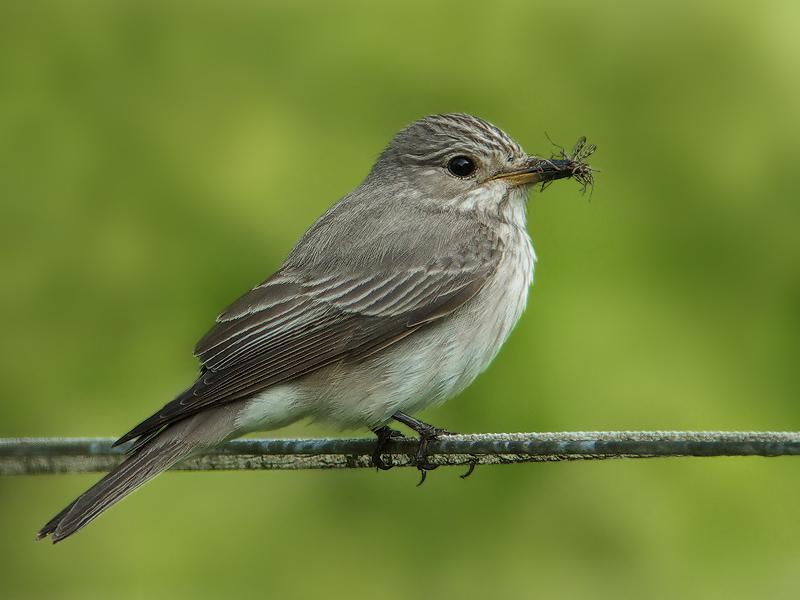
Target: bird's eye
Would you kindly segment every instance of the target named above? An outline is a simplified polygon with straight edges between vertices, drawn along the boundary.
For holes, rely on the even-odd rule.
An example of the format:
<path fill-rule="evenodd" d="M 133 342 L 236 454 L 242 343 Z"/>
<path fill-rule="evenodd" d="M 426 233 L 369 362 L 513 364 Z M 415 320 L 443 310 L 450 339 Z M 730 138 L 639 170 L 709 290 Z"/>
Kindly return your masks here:
<path fill-rule="evenodd" d="M 466 156 L 460 155 L 452 158 L 448 161 L 447 166 L 448 171 L 455 176 L 462 178 L 467 177 L 474 173 L 476 166 L 474 160 Z"/>

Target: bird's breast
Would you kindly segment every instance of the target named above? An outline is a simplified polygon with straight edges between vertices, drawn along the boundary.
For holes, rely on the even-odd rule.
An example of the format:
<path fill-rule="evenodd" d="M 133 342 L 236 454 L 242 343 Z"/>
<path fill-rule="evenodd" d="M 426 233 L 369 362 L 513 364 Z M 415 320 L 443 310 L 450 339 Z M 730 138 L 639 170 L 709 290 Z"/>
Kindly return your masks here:
<path fill-rule="evenodd" d="M 481 371 L 487 367 L 505 342 L 524 311 L 534 271 L 535 255 L 531 242 L 526 230 L 515 226 L 508 226 L 504 236 L 505 247 L 503 256 L 494 275 L 475 298 L 474 306 L 469 307 L 474 319 L 474 343 Z"/>
<path fill-rule="evenodd" d="M 535 256 L 526 230 L 518 226 L 502 225 L 505 229 L 497 232 L 503 238 L 503 254 L 493 275 L 476 295 L 450 315 L 358 363 L 337 364 L 322 370 L 298 387 L 302 399 L 294 403 L 301 414 L 344 427 L 364 426 L 375 427 L 386 423 L 398 411 L 414 414 L 431 405 L 445 401 L 466 388 L 494 359 L 519 319 L 525 307 L 532 278 Z"/>
<path fill-rule="evenodd" d="M 500 350 L 524 311 L 533 275 L 535 255 L 527 230 L 510 225 L 502 233 L 505 245 L 503 256 L 494 274 L 476 296 L 444 322 L 426 334 L 426 345 L 431 351 L 427 359 L 437 365 L 436 392 L 431 402 L 441 402 L 465 389 L 484 370 L 488 367 Z"/>

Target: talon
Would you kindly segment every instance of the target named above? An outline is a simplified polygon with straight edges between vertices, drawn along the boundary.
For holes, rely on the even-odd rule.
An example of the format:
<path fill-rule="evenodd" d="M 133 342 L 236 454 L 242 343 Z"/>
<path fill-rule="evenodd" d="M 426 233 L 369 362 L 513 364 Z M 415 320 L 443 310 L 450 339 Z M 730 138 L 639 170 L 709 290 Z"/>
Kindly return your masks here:
<path fill-rule="evenodd" d="M 417 487 L 421 486 L 425 482 L 428 472 L 434 470 L 441 465 L 429 462 L 426 455 L 419 457 L 419 450 L 416 460 L 416 466 L 419 471 L 421 476 L 420 480 L 417 485 Z M 425 451 L 427 448 L 427 440 L 425 446 Z"/>
<path fill-rule="evenodd" d="M 429 430 L 421 431 L 419 446 L 415 458 L 415 462 L 418 469 L 424 473 L 428 471 L 436 469 L 439 465 L 428 462 L 428 448 L 430 441 L 441 435 L 440 430 L 433 428 Z"/>
<path fill-rule="evenodd" d="M 415 463 L 421 474 L 421 478 L 417 486 L 418 488 L 426 479 L 428 471 L 436 469 L 440 465 L 432 463 L 427 460 L 427 452 L 430 441 L 434 440 L 443 435 L 454 435 L 454 433 L 444 429 L 436 427 L 401 412 L 397 412 L 393 417 L 396 421 L 400 422 L 409 427 L 419 434 L 420 439 L 418 449 L 415 455 Z"/>
<path fill-rule="evenodd" d="M 470 461 L 469 466 L 467 472 L 461 475 L 460 476 L 461 479 L 465 479 L 471 475 L 474 471 L 477 464 L 477 461 L 473 459 L 474 460 Z"/>
<path fill-rule="evenodd" d="M 383 471 L 389 470 L 395 466 L 391 460 L 388 463 L 384 461 L 381 454 L 373 454 L 372 459 L 373 463 L 377 470 L 385 470 Z"/>
<path fill-rule="evenodd" d="M 377 437 L 376 448 L 371 457 L 376 470 L 389 470 L 395 466 L 390 456 L 389 462 L 384 461 L 382 457 L 383 451 L 386 445 L 393 439 L 404 438 L 402 433 L 387 426 L 383 426 L 373 430 Z"/>

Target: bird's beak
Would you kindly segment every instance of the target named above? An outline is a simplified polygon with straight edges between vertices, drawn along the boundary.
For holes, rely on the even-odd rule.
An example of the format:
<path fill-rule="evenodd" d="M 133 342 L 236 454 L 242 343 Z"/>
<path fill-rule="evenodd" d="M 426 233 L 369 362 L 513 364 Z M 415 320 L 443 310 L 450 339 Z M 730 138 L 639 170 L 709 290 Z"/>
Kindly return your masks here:
<path fill-rule="evenodd" d="M 503 172 L 493 176 L 490 180 L 503 180 L 515 186 L 536 184 L 574 176 L 576 169 L 580 163 L 566 159 L 544 159 L 530 156 L 524 168 Z"/>

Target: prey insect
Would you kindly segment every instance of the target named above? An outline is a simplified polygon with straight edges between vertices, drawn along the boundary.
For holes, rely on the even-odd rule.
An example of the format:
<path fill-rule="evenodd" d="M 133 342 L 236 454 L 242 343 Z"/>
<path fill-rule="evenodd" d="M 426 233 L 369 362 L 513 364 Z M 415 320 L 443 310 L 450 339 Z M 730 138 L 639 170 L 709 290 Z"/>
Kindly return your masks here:
<path fill-rule="evenodd" d="M 579 137 L 570 153 L 564 147 L 556 143 L 545 133 L 546 136 L 553 146 L 558 149 L 558 153 L 551 155 L 549 161 L 554 161 L 558 160 L 561 163 L 560 168 L 570 172 L 570 176 L 581 184 L 583 193 L 590 187 L 590 198 L 594 188 L 594 180 L 593 173 L 595 170 L 586 163 L 586 160 L 595 152 L 597 148 L 595 144 L 587 144 L 587 138 L 584 136 Z M 553 182 L 552 181 L 547 181 L 542 183 L 542 191 Z"/>

